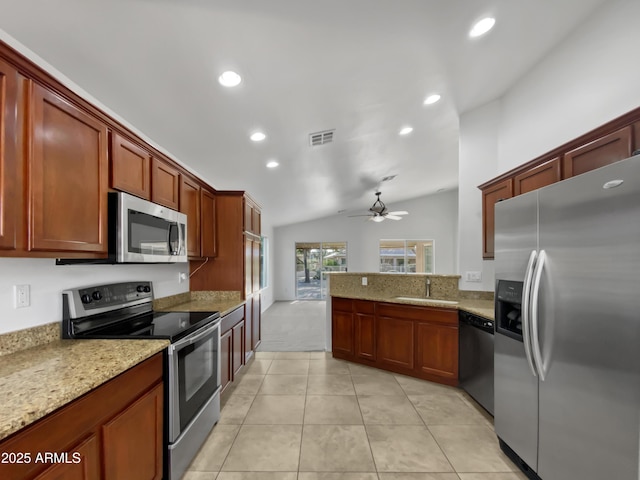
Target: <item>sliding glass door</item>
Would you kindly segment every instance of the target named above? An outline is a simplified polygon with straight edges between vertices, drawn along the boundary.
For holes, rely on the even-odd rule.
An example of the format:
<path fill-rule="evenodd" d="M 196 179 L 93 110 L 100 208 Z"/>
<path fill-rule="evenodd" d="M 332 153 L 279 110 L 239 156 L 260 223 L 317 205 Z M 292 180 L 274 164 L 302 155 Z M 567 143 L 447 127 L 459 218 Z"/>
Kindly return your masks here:
<path fill-rule="evenodd" d="M 297 242 L 296 247 L 296 298 L 303 300 L 322 300 L 326 298 L 326 272 L 347 271 L 347 242 Z"/>

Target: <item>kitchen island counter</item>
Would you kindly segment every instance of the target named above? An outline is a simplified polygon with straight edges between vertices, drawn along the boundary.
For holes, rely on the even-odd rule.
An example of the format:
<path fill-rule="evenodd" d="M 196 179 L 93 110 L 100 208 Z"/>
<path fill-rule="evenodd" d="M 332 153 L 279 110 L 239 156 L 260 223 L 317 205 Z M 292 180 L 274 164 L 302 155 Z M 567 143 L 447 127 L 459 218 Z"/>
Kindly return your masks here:
<path fill-rule="evenodd" d="M 0 439 L 3 439 L 115 377 L 166 348 L 169 344 L 169 340 L 57 340 L 41 345 L 0 356 L 0 390 L 2 394 L 0 405 Z"/>

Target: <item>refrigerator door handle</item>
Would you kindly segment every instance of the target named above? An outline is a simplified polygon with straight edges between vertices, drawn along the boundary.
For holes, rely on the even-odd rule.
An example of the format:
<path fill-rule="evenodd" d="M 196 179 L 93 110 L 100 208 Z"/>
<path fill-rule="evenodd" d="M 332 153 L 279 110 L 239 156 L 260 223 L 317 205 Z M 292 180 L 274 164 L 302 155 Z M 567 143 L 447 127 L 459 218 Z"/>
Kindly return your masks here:
<path fill-rule="evenodd" d="M 527 266 L 525 275 L 522 306 L 522 325 L 523 341 L 526 357 L 530 370 L 534 377 L 537 377 L 536 369 L 533 363 L 530 330 L 530 301 L 531 285 L 533 277 L 533 271 L 537 256 L 537 250 L 532 250 Z"/>
<path fill-rule="evenodd" d="M 540 346 L 538 332 L 539 328 L 538 307 L 538 301 L 542 274 L 546 258 L 546 254 L 544 250 L 541 250 L 539 254 L 538 259 L 533 276 L 533 290 L 531 296 L 531 329 L 533 356 L 535 364 L 541 380 L 545 381 L 545 375 L 544 368 Z"/>

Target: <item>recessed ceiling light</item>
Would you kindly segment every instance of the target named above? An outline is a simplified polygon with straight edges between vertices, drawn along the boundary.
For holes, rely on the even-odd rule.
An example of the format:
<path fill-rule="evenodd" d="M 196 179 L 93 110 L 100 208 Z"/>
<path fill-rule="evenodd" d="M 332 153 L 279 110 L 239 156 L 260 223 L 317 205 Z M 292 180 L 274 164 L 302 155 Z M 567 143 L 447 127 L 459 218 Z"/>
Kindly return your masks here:
<path fill-rule="evenodd" d="M 413 131 L 413 128 L 409 126 L 405 126 L 407 127 L 403 127 L 399 132 L 399 135 L 407 135 Z"/>
<path fill-rule="evenodd" d="M 475 38 L 483 35 L 490 31 L 494 27 L 495 23 L 495 18 L 491 17 L 485 17 L 480 20 L 474 24 L 469 33 L 470 38 Z"/>
<path fill-rule="evenodd" d="M 241 76 L 237 73 L 232 71 L 225 71 L 219 76 L 218 80 L 220 84 L 226 87 L 234 87 L 240 84 L 242 80 Z"/>
<path fill-rule="evenodd" d="M 438 94 L 432 94 L 427 97 L 424 102 L 425 105 L 429 105 L 433 104 L 437 102 L 441 99 L 441 96 Z"/>
<path fill-rule="evenodd" d="M 266 165 L 268 168 L 275 168 L 280 165 L 279 164 L 277 161 L 271 160 L 273 161 L 269 161 Z"/>
<path fill-rule="evenodd" d="M 254 132 L 250 137 L 251 140 L 255 142 L 259 142 L 264 140 L 265 138 L 266 140 L 266 135 L 262 132 Z"/>

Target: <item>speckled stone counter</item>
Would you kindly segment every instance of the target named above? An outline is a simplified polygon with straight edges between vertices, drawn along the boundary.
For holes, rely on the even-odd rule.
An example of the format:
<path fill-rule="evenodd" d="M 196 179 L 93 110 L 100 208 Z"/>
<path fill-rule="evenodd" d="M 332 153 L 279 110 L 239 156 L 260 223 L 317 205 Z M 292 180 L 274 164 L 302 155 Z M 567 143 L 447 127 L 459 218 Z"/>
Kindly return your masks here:
<path fill-rule="evenodd" d="M 166 348 L 169 344 L 169 340 L 110 340 L 57 340 L 41 345 L 9 354 L 0 357 L 0 389 L 2 401 L 0 401 L 0 439 L 4 438 L 70 402 Z"/>
<path fill-rule="evenodd" d="M 342 294 L 333 295 L 331 296 L 347 298 L 383 302 L 412 305 L 427 307 L 433 307 L 467 311 L 491 320 L 494 320 L 494 302 L 489 300 L 461 299 L 458 300 L 458 304 L 438 303 L 436 299 L 427 303 L 418 300 L 400 299 L 395 297 L 384 295 L 364 295 Z"/>
<path fill-rule="evenodd" d="M 154 300 L 154 309 L 168 311 L 219 311 L 222 317 L 246 303 L 242 300 L 240 292 L 234 291 L 194 291 L 187 294 L 181 294 L 171 297 Z"/>
<path fill-rule="evenodd" d="M 489 319 L 494 319 L 494 313 L 493 292 L 483 292 L 459 291 L 458 287 L 459 275 L 407 274 L 372 273 L 366 272 L 361 273 L 341 272 L 330 274 L 329 287 L 329 296 L 422 306 L 464 310 Z M 430 279 L 430 298 L 433 301 L 425 302 L 419 300 L 401 299 L 396 297 L 406 297 L 425 298 L 427 289 L 426 281 Z M 457 301 L 458 304 L 440 303 L 436 300 Z M 362 285 L 363 277 L 367 277 L 367 285 Z"/>

